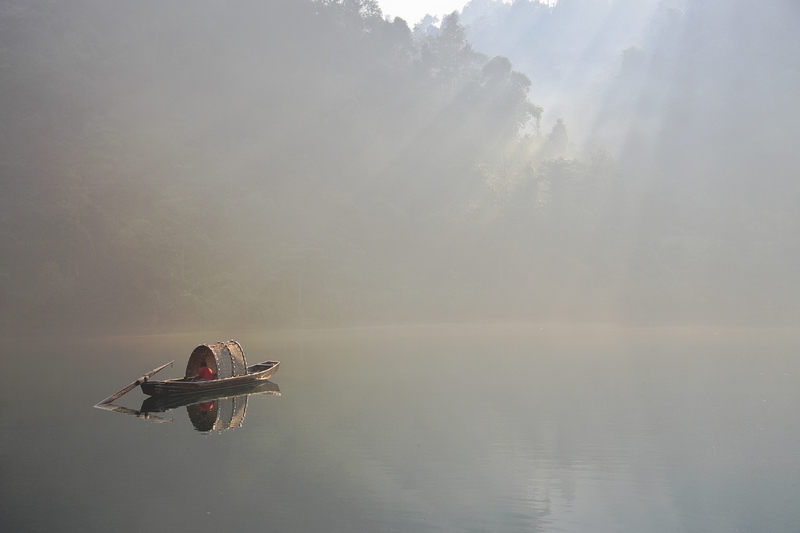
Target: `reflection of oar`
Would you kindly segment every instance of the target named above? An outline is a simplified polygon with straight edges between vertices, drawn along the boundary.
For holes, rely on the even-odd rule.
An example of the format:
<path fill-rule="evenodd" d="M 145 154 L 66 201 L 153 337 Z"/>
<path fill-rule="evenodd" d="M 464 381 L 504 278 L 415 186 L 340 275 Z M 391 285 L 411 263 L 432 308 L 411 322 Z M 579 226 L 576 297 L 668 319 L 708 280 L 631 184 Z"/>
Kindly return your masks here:
<path fill-rule="evenodd" d="M 97 408 L 120 413 L 129 414 L 141 418 L 152 420 L 158 423 L 172 422 L 172 420 L 166 419 L 149 413 L 145 413 L 124 407 L 115 405 L 110 403 L 101 403 L 94 406 Z"/>
<path fill-rule="evenodd" d="M 156 373 L 168 366 L 174 364 L 174 360 L 170 362 L 150 371 L 129 385 L 119 391 L 98 403 L 95 407 L 97 407 L 111 403 L 142 383 L 146 381 Z"/>

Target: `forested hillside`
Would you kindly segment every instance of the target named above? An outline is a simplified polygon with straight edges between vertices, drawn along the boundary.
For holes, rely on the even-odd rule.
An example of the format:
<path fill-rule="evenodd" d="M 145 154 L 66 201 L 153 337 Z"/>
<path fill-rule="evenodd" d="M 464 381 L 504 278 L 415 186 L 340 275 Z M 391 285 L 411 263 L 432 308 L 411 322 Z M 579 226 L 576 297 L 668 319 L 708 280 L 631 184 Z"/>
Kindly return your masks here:
<path fill-rule="evenodd" d="M 795 209 L 800 78 L 797 39 L 788 14 L 764 8 L 753 18 L 743 4 L 696 2 L 653 22 L 660 29 L 697 37 L 697 24 L 712 34 L 707 47 L 665 37 L 617 52 L 623 60 L 605 82 L 590 126 L 548 118 L 548 107 L 536 100 L 537 75 L 520 73 L 515 54 L 473 44 L 457 12 L 445 18 L 438 29 L 414 32 L 403 19 L 387 20 L 372 0 L 168 1 L 149 3 L 112 0 L 9 0 L 0 7 L 0 314 L 4 330 L 64 328 L 137 331 L 197 327 L 324 325 L 410 321 L 498 319 L 665 321 L 787 321 L 797 318 L 799 244 Z M 777 25 L 763 47 L 715 40 L 732 23 L 753 40 L 761 29 Z M 571 6 L 576 12 L 598 2 L 561 0 L 542 20 Z M 744 98 L 765 85 L 778 88 L 757 102 Z M 559 42 L 529 52 L 545 61 Z M 742 70 L 758 64 L 762 69 L 749 78 Z M 704 99 L 683 96 L 699 86 Z M 703 73 L 712 62 L 718 67 L 710 78 Z M 733 14 L 711 24 L 714 13 Z"/>
<path fill-rule="evenodd" d="M 757 5 L 744 0 L 618 0 L 614 1 L 562 0 L 552 9 L 530 0 L 515 0 L 512 5 L 490 0 L 472 0 L 463 11 L 468 39 L 487 53 L 505 55 L 534 82 L 530 94 L 545 106 L 543 124 L 548 124 L 563 116 L 571 133 L 569 156 L 578 157 L 599 146 L 615 155 L 616 167 L 632 200 L 629 212 L 636 243 L 631 252 L 632 271 L 628 281 L 638 280 L 633 294 L 663 311 L 670 301 L 682 308 L 677 314 L 711 317 L 724 315 L 778 322 L 796 315 L 799 293 L 795 279 L 799 259 L 797 202 L 800 195 L 800 31 L 800 3 L 782 0 Z"/>

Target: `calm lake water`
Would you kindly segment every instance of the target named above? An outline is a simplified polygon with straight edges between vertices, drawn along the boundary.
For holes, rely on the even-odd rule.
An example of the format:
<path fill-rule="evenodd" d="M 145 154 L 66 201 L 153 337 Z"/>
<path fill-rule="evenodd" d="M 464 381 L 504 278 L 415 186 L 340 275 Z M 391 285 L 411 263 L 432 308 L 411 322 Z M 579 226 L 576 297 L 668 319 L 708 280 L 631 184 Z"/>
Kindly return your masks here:
<path fill-rule="evenodd" d="M 7 532 L 220 532 L 792 532 L 800 530 L 800 333 L 786 330 L 659 329 L 547 326 L 516 324 L 280 332 L 236 332 L 77 340 L 18 340 L 4 342 L 4 373 L 11 378 L 2 389 L 0 530 Z M 92 408 L 94 404 L 155 367 L 175 358 L 175 367 L 163 370 L 157 378 L 179 377 L 195 345 L 233 338 L 241 342 L 250 363 L 274 358 L 283 362 L 273 379 L 281 393 L 249 396 L 243 426 L 225 431 L 197 432 L 185 406 L 159 414 L 167 423 Z M 145 397 L 137 388 L 116 403 L 138 411 Z"/>

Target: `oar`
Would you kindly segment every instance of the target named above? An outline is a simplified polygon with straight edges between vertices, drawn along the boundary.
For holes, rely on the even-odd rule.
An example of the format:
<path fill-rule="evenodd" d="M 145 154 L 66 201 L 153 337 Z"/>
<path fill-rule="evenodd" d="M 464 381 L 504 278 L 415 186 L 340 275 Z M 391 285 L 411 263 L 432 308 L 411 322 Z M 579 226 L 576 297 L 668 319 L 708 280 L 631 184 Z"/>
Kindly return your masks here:
<path fill-rule="evenodd" d="M 174 360 L 170 362 L 150 371 L 129 385 L 112 395 L 95 405 L 97 407 L 109 404 L 116 400 L 137 386 L 146 381 L 155 374 L 166 367 L 174 364 Z"/>

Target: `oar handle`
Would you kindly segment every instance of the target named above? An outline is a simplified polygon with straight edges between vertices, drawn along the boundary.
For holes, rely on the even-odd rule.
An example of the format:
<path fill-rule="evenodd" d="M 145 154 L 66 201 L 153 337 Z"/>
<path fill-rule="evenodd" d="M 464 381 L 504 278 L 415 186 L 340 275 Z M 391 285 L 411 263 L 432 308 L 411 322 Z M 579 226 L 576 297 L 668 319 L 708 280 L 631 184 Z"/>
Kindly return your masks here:
<path fill-rule="evenodd" d="M 174 362 L 174 360 L 157 368 L 152 370 L 124 388 L 95 405 L 96 407 L 112 403 L 114 401 L 122 396 L 137 386 L 146 381 L 155 374 L 166 367 L 171 366 Z"/>

